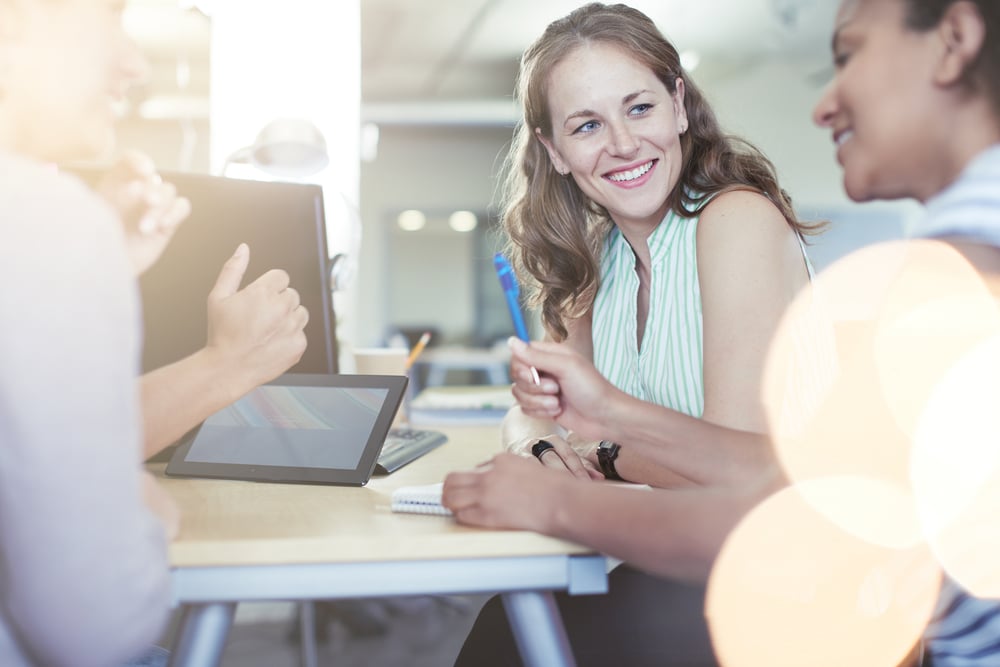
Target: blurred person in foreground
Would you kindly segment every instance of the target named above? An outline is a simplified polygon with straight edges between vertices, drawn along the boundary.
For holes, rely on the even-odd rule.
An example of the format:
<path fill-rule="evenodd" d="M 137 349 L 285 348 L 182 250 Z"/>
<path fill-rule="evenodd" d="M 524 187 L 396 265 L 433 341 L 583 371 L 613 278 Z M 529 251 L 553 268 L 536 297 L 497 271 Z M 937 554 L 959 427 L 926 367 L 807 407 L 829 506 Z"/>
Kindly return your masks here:
<path fill-rule="evenodd" d="M 142 469 L 143 459 L 234 398 L 295 362 L 303 351 L 305 312 L 281 275 L 266 276 L 243 290 L 238 290 L 249 252 L 242 246 L 224 268 L 210 298 L 211 329 L 206 352 L 139 380 L 140 320 L 135 275 L 153 263 L 187 212 L 187 203 L 141 158 L 126 155 L 95 192 L 52 165 L 102 156 L 113 145 L 115 110 L 130 84 L 146 74 L 146 63 L 122 28 L 123 2 L 116 0 L 0 0 L 0 274 L 4 287 L 0 292 L 0 577 L 0 661 L 5 665 L 116 665 L 145 652 L 159 636 L 168 612 L 169 588 L 166 542 L 178 533 L 180 518 L 172 501 Z M 281 348 L 280 358 L 258 359 L 258 369 L 243 364 L 267 346 Z"/>

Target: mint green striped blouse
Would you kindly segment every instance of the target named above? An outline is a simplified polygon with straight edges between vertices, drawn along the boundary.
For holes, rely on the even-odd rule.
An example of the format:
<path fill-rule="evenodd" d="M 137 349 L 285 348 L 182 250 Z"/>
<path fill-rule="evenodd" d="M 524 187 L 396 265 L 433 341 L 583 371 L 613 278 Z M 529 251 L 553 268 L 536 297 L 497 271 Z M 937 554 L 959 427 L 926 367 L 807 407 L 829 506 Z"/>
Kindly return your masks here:
<path fill-rule="evenodd" d="M 637 304 L 639 280 L 635 270 L 635 256 L 629 244 L 616 226 L 606 238 L 601 264 L 601 283 L 593 306 L 592 333 L 595 368 L 616 387 L 633 396 L 699 418 L 704 410 L 702 301 L 698 276 L 696 232 L 698 217 L 684 218 L 670 210 L 647 240 L 652 263 L 649 311 L 641 350 L 637 348 Z M 784 433 L 800 429 L 815 411 L 837 371 L 836 343 L 827 307 L 813 287 L 801 316 L 793 322 L 790 355 L 778 426 Z M 811 281 L 815 274 L 801 237 L 799 243 Z"/>
<path fill-rule="evenodd" d="M 641 349 L 637 349 L 637 304 L 639 280 L 635 270 L 635 257 L 630 245 L 616 227 L 610 232 L 605 244 L 601 264 L 601 283 L 593 306 L 592 331 L 595 367 L 614 385 L 630 395 L 696 417 L 701 417 L 704 409 L 702 304 L 698 275 L 696 242 L 697 218 L 683 218 L 671 210 L 648 238 L 651 261 L 651 278 L 649 311 Z"/>

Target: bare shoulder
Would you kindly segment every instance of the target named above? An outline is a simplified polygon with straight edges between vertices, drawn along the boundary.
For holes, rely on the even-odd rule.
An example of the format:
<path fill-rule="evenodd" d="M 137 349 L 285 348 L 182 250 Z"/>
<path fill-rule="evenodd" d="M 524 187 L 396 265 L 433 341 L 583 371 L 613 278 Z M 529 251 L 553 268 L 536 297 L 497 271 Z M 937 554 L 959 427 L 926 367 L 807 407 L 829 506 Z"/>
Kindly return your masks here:
<path fill-rule="evenodd" d="M 736 242 L 742 244 L 752 244 L 787 239 L 794 239 L 795 234 L 777 207 L 765 196 L 756 192 L 740 190 L 727 192 L 717 196 L 705 207 L 700 216 L 697 235 L 699 243 L 717 243 Z"/>
<path fill-rule="evenodd" d="M 765 196 L 755 192 L 745 191 L 731 191 L 718 196 L 706 206 L 700 217 L 697 232 L 697 251 L 699 266 L 703 269 L 721 266 L 748 269 L 754 266 L 773 270 L 778 266 L 784 266 L 795 272 L 802 261 L 802 252 L 795 232 L 775 205 Z"/>

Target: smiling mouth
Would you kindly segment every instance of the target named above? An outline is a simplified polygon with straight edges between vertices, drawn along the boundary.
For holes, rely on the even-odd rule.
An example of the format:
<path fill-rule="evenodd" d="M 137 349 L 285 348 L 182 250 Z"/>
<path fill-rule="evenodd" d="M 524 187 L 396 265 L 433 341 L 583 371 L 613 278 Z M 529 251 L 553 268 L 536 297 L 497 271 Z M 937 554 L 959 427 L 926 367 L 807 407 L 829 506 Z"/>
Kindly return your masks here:
<path fill-rule="evenodd" d="M 616 183 L 625 183 L 636 180 L 644 175 L 651 170 L 657 160 L 650 160 L 650 161 L 633 169 L 611 173 L 605 177 Z"/>
<path fill-rule="evenodd" d="M 838 148 L 842 146 L 849 140 L 852 138 L 854 133 L 853 130 L 843 130 L 835 135 L 834 139 L 835 143 Z"/>

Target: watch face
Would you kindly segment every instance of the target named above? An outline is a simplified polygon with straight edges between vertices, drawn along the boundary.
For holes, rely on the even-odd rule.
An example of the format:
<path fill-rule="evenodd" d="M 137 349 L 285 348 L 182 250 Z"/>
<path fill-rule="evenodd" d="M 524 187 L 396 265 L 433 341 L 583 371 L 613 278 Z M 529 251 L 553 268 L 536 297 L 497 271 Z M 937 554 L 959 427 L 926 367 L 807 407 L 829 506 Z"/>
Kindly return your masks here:
<path fill-rule="evenodd" d="M 611 441 L 603 441 L 598 445 L 597 452 L 597 456 L 599 465 L 606 478 L 611 479 L 618 480 L 622 479 L 615 469 L 614 462 L 618 455 L 621 446 Z"/>

